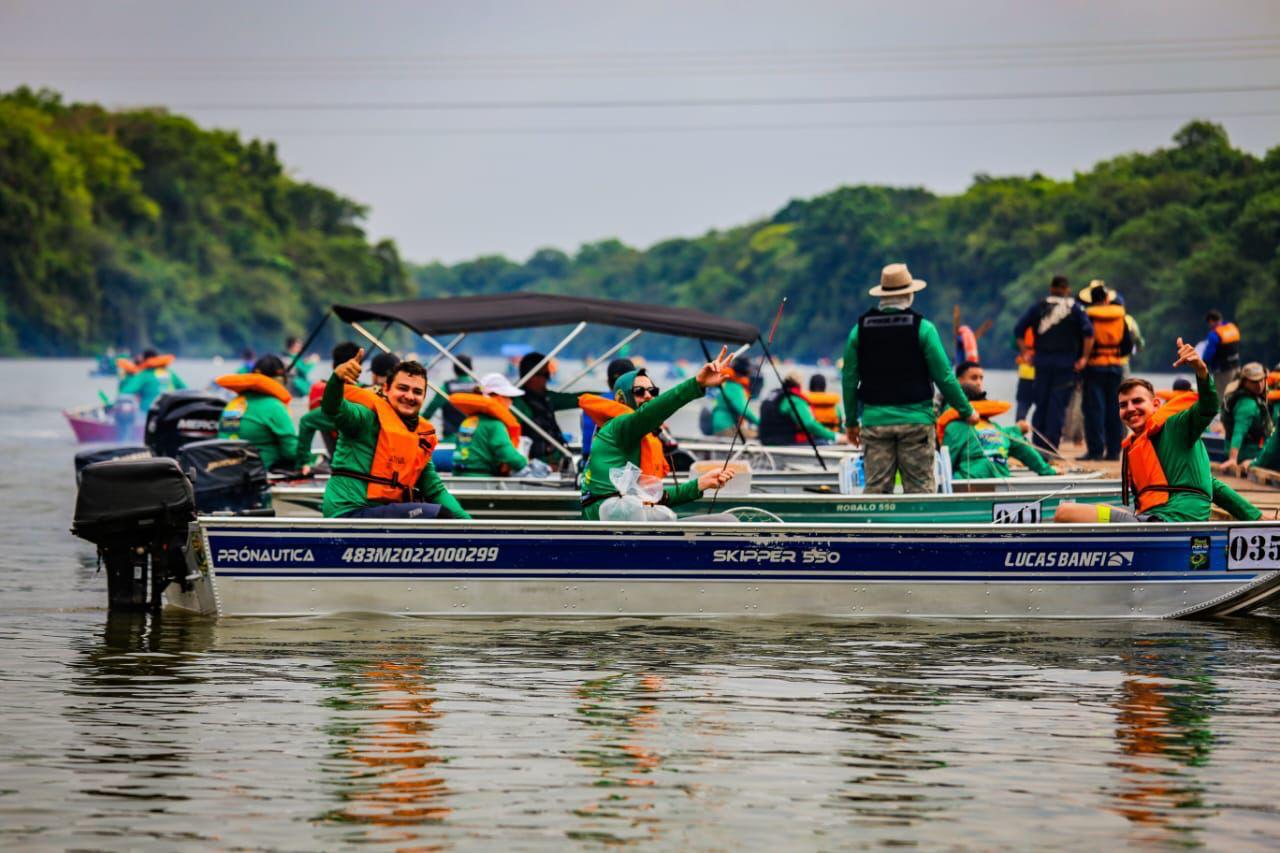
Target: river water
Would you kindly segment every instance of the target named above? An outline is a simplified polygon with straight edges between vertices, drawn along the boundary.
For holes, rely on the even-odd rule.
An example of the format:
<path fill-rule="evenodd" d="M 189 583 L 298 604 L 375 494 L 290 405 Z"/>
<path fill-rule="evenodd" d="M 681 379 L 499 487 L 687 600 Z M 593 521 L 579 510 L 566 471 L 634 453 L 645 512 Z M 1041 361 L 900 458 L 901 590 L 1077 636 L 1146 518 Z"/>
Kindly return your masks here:
<path fill-rule="evenodd" d="M 327 849 L 344 847 L 556 849 L 630 844 L 655 848 L 827 849 L 887 845 L 990 848 L 1164 846 L 1273 847 L 1280 832 L 1280 622 L 1271 614 L 1214 623 L 995 622 L 455 621 L 360 618 L 213 621 L 167 613 L 159 617 L 108 615 L 93 550 L 67 534 L 74 496 L 71 434 L 58 413 L 112 383 L 87 379 L 85 361 L 1 362 L 10 381 L 0 412 L 0 847 L 11 849 Z M 216 371 L 211 363 L 178 364 L 186 379 L 202 381 Z"/>

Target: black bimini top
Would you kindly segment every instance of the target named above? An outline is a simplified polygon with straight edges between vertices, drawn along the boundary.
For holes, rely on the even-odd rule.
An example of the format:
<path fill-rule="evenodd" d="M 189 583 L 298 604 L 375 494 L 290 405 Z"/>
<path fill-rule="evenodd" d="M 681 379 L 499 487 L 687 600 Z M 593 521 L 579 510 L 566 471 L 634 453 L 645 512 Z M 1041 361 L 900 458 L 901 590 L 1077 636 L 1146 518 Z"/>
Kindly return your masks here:
<path fill-rule="evenodd" d="M 408 300 L 360 305 L 333 305 L 335 316 L 348 323 L 376 320 L 399 322 L 418 332 L 432 335 L 540 327 L 585 322 L 683 337 L 723 342 L 748 343 L 759 338 L 759 330 L 750 324 L 727 319 L 694 309 L 571 296 L 525 292 L 503 294 Z"/>

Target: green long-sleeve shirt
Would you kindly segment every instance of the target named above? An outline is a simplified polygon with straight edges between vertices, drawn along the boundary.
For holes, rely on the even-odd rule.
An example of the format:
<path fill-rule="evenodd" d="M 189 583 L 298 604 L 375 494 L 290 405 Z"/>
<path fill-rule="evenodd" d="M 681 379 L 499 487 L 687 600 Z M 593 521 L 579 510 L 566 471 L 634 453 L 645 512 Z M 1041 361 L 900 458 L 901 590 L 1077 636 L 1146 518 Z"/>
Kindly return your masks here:
<path fill-rule="evenodd" d="M 1254 505 L 1227 485 L 1216 478 L 1213 478 L 1212 503 L 1230 514 L 1234 519 L 1248 521 L 1261 519 L 1262 514 Z"/>
<path fill-rule="evenodd" d="M 720 388 L 712 414 L 712 431 L 716 434 L 735 428 L 741 417 L 747 423 L 759 425 L 759 416 L 750 409 L 748 391 L 737 381 L 726 381 Z"/>
<path fill-rule="evenodd" d="M 1219 409 L 1217 392 L 1211 374 L 1203 378 L 1197 377 L 1198 400 L 1193 406 L 1170 417 L 1154 438 L 1153 444 L 1169 485 L 1194 487 L 1204 493 L 1178 492 L 1169 493 L 1167 502 L 1152 508 L 1149 512 L 1156 519 L 1169 522 L 1188 521 L 1207 521 L 1210 516 L 1210 505 L 1214 488 L 1208 453 L 1200 439 L 1205 429 L 1211 424 Z"/>
<path fill-rule="evenodd" d="M 219 422 L 219 438 L 238 439 L 251 443 L 258 451 L 264 466 L 269 469 L 277 467 L 292 467 L 298 454 L 298 436 L 287 406 L 274 396 L 247 390 L 226 404 Z"/>
<path fill-rule="evenodd" d="M 811 406 L 808 401 L 794 394 L 791 394 L 781 400 L 780 408 L 791 420 L 796 426 L 798 430 L 807 429 L 808 433 L 816 440 L 835 441 L 837 437 L 836 433 L 827 428 L 817 421 L 813 414 Z"/>
<path fill-rule="evenodd" d="M 1057 473 L 1040 453 L 1028 444 L 1016 426 L 1002 426 L 987 422 L 976 427 L 957 419 L 948 424 L 944 431 L 944 443 L 949 451 L 954 479 L 1006 478 L 1011 476 L 1007 460 L 1011 457 L 1021 461 L 1028 469 L 1041 476 L 1049 476 Z"/>
<path fill-rule="evenodd" d="M 148 412 L 155 400 L 164 393 L 187 388 L 186 384 L 177 373 L 166 367 L 145 369 L 124 378 L 118 388 L 119 394 L 137 394 L 139 402 L 139 411 L 144 414 Z"/>
<path fill-rule="evenodd" d="M 1262 448 L 1252 462 L 1252 466 L 1280 471 L 1280 428 L 1277 428 L 1264 444 Z"/>
<path fill-rule="evenodd" d="M 454 473 L 466 476 L 502 476 L 524 469 L 529 461 L 513 445 L 506 426 L 498 419 L 485 415 L 476 415 L 464 419 L 456 438 L 457 442 L 454 463 Z"/>
<path fill-rule="evenodd" d="M 317 408 L 309 411 L 300 418 L 298 425 L 297 450 L 295 461 L 296 468 L 314 464 L 315 457 L 311 450 L 314 438 L 316 432 L 332 432 L 336 430 L 336 426 L 332 418 L 324 412 L 322 408 Z"/>
<path fill-rule="evenodd" d="M 951 364 L 934 324 L 926 319 L 921 319 L 918 332 L 918 341 L 925 359 L 930 378 L 941 392 L 945 401 L 959 412 L 962 419 L 967 419 L 973 410 L 952 370 Z M 906 424 L 932 424 L 935 420 L 932 399 L 915 403 L 898 405 L 864 405 L 860 422 L 864 426 L 882 426 Z M 842 377 L 843 399 L 850 425 L 856 422 L 858 407 L 857 391 L 863 372 L 858 360 L 858 325 L 854 324 L 845 347 Z M 891 312 L 899 309 L 884 309 Z"/>
<path fill-rule="evenodd" d="M 339 435 L 332 467 L 334 471 L 344 469 L 367 473 L 371 469 L 380 430 L 378 415 L 371 409 L 345 400 L 343 396 L 343 381 L 334 374 L 328 380 L 320 408 L 332 418 Z M 376 503 L 367 497 L 367 484 L 360 480 L 334 473 L 326 485 L 321 513 L 326 517 L 339 517 Z M 428 462 L 416 486 L 425 501 L 438 504 L 460 518 L 471 518 L 448 491 L 432 463 Z"/>
<path fill-rule="evenodd" d="M 1257 456 L 1260 450 L 1257 444 L 1246 441 L 1249 432 L 1254 429 L 1258 421 L 1265 421 L 1265 412 L 1257 400 L 1249 396 L 1241 396 L 1234 405 L 1233 414 L 1234 422 L 1229 448 L 1238 450 L 1237 461 L 1247 461 Z"/>
<path fill-rule="evenodd" d="M 623 467 L 629 462 L 639 466 L 642 438 L 657 429 L 681 407 L 703 396 L 704 391 L 694 378 L 688 378 L 641 406 L 636 411 L 613 418 L 596 431 L 583 481 L 584 493 L 602 496 L 617 494 L 609 475 L 610 470 Z M 666 504 L 675 506 L 695 500 L 702 495 L 695 478 L 691 478 L 676 486 L 665 486 Z M 602 500 L 597 500 L 583 509 L 583 518 L 598 521 Z"/>

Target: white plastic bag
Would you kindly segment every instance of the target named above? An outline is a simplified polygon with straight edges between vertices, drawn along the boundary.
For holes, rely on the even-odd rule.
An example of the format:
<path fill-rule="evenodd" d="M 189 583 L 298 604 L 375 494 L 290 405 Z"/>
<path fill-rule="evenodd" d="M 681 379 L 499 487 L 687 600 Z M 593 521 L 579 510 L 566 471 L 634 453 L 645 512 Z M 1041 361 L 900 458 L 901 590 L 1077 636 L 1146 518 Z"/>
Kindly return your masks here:
<path fill-rule="evenodd" d="M 660 478 L 642 474 L 639 468 L 629 461 L 624 467 L 610 469 L 610 479 L 620 496 L 608 498 L 602 503 L 599 516 L 602 521 L 674 521 L 677 516 L 669 507 L 657 505 L 663 496 L 663 484 Z"/>

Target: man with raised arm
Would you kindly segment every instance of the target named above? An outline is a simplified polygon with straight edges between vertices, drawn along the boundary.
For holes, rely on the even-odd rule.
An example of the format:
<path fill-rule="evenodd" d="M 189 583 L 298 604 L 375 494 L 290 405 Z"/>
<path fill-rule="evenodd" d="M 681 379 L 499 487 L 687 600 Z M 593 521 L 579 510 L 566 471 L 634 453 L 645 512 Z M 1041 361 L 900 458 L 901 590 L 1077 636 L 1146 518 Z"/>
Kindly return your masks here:
<path fill-rule="evenodd" d="M 389 371 L 384 397 L 355 387 L 362 370 L 363 349 L 354 358 L 336 367 L 325 388 L 321 409 L 332 419 L 339 436 L 322 507 L 324 517 L 365 518 L 470 518 L 445 487 L 430 460 L 437 441 L 432 424 L 419 416 L 426 390 L 426 369 L 416 361 L 402 361 Z"/>
<path fill-rule="evenodd" d="M 615 411 L 602 414 L 602 423 L 596 432 L 583 481 L 582 514 L 585 519 L 598 520 L 601 502 L 617 494 L 610 477 L 610 470 L 623 467 L 629 462 L 640 468 L 643 473 L 663 478 L 668 470 L 662 452 L 661 441 L 653 434 L 681 407 L 702 397 L 707 387 L 717 387 L 726 381 L 727 347 L 723 347 L 718 357 L 704 365 L 696 375 L 662 393 L 643 370 L 628 371 L 618 379 L 614 388 Z M 707 472 L 698 478 L 665 488 L 663 504 L 675 506 L 698 499 L 704 491 L 720 488 L 733 477 L 732 470 Z"/>

